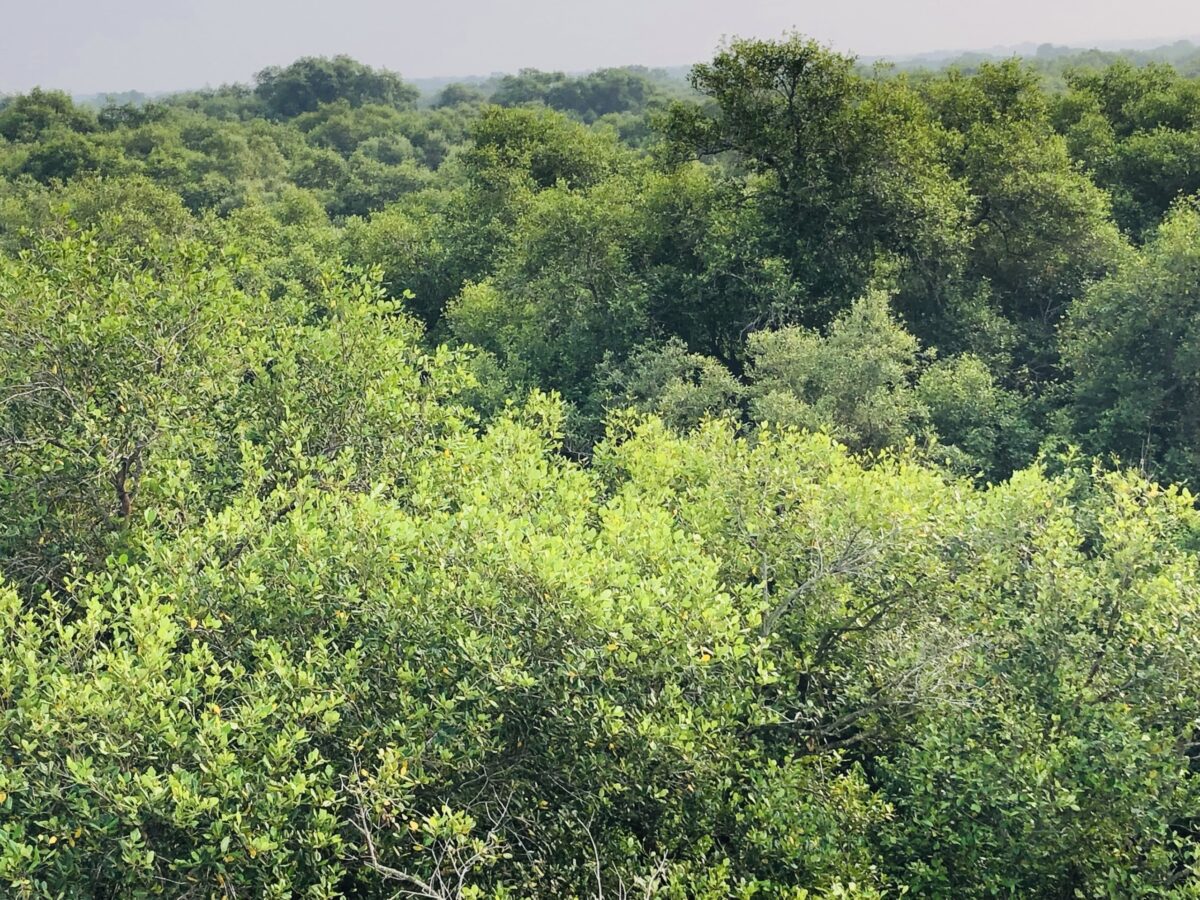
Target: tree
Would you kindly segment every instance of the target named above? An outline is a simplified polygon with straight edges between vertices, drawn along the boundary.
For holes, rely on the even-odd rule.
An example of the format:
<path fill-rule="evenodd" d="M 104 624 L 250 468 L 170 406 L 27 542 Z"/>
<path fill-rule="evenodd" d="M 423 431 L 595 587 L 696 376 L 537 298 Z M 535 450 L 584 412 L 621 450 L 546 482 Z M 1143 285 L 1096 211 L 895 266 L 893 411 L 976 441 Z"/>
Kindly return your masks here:
<path fill-rule="evenodd" d="M 979 73 L 970 77 L 953 74 L 929 87 L 930 100 L 944 124 L 961 135 L 953 163 L 955 173 L 967 182 L 975 203 L 968 233 L 972 241 L 965 272 L 968 281 L 986 286 L 992 301 L 1020 335 L 1009 384 L 1037 388 L 1057 378 L 1056 326 L 1089 281 L 1102 275 L 1117 263 L 1125 247 L 1112 220 L 1109 198 L 1071 161 L 1065 141 L 1053 131 L 1045 98 L 1034 74 L 1013 63 L 981 66 Z"/>
<path fill-rule="evenodd" d="M 102 129 L 111 131 L 120 128 L 136 128 L 149 124 L 163 121 L 169 117 L 170 111 L 166 106 L 152 102 L 128 102 L 124 103 L 108 103 L 97 113 L 97 122 Z"/>
<path fill-rule="evenodd" d="M 386 137 L 403 140 L 402 136 L 397 135 L 402 114 L 393 107 L 377 104 L 353 106 L 343 98 L 322 105 L 319 109 L 298 115 L 293 122 L 307 137 L 310 143 L 315 146 L 332 149 L 348 157 L 362 144 L 368 140 Z M 408 155 L 413 156 L 411 144 Z"/>
<path fill-rule="evenodd" d="M 0 267 L 3 320 L 0 515 L 5 581 L 0 598 L 0 891 L 152 897 L 169 885 L 214 884 L 239 895 L 493 897 L 638 892 L 677 897 L 942 895 L 1148 896 L 1195 890 L 1196 729 L 1200 689 L 1193 674 L 1200 615 L 1194 498 L 1128 473 L 1023 471 L 987 490 L 896 449 L 863 460 L 826 435 L 771 426 L 748 433 L 720 418 L 675 432 L 653 418 L 622 419 L 584 465 L 562 453 L 565 405 L 534 391 L 480 425 L 458 399 L 488 366 L 421 342 L 420 331 L 369 281 L 335 274 L 272 297 L 237 285 L 267 263 L 276 230 L 321 226 L 320 210 L 294 196 L 275 217 L 252 206 L 203 227 L 221 249 L 190 239 L 103 247 L 92 235 L 59 234 Z M 905 414 L 916 348 L 877 295 L 858 302 L 825 337 L 791 331 L 766 373 Z M 622 233 L 629 197 L 594 197 L 555 188 L 540 192 L 525 232 L 546 262 L 571 241 L 585 258 Z M 675 347 L 631 356 L 651 382 L 703 387 L 706 365 Z"/>
<path fill-rule="evenodd" d="M 95 173 L 115 163 L 110 155 L 104 153 L 85 137 L 75 132 L 66 130 L 55 130 L 42 135 L 37 143 L 30 146 L 17 170 L 17 174 L 27 175 L 44 184 L 67 181 L 78 176 Z"/>
<path fill-rule="evenodd" d="M 26 297 L 26 302 L 2 306 L 0 437 L 6 472 L 0 499 L 6 518 L 0 551 L 8 579 L 30 591 L 59 583 L 73 565 L 93 563 L 123 546 L 137 522 L 173 528 L 219 506 L 243 482 L 249 449 L 273 463 L 302 447 L 329 458 L 354 450 L 361 477 L 369 477 L 385 456 L 400 457 L 404 428 L 388 418 L 415 410 L 387 399 L 403 385 L 385 367 L 416 351 L 415 328 L 400 316 L 383 328 L 372 317 L 393 311 L 378 305 L 374 284 L 349 282 L 326 273 L 314 298 L 283 294 L 271 303 L 238 290 L 235 280 L 247 274 L 224 264 L 221 253 L 198 241 L 152 237 L 144 247 L 101 249 L 94 235 L 67 233 L 0 267 L 2 295 Z M 346 364 L 336 372 L 323 371 L 334 354 Z M 332 319 L 340 324 L 336 338 L 321 323 Z"/>
<path fill-rule="evenodd" d="M 594 377 L 596 389 L 592 404 L 598 413 L 631 409 L 642 414 L 655 416 L 672 428 L 683 430 L 694 428 L 706 418 L 738 413 L 745 387 L 716 359 L 688 352 L 686 346 L 676 338 L 662 343 L 647 343 L 633 349 L 624 361 L 609 357 L 598 368 Z"/>
<path fill-rule="evenodd" d="M 960 684 L 916 719 L 905 745 L 884 764 L 885 793 L 893 800 L 896 817 L 883 831 L 889 869 L 918 895 L 984 897 L 1005 894 L 1062 896 L 1074 893 L 1121 896 L 1192 891 L 1195 877 L 1194 773 L 1184 774 L 1178 763 L 1195 752 L 1195 733 L 1171 743 L 1197 703 L 1193 680 L 1180 669 L 1189 653 L 1180 641 L 1195 626 L 1195 566 L 1188 535 L 1196 516 L 1190 494 L 1160 488 L 1131 473 L 1099 475 L 1082 472 L 1051 481 L 1030 469 L 990 492 L 986 514 L 1008 522 L 1019 545 L 997 553 L 978 544 L 979 559 L 997 567 L 979 583 L 960 612 L 974 619 Z M 1164 683 L 1180 686 L 1168 700 L 1151 685 Z"/>
<path fill-rule="evenodd" d="M 588 187 L 620 167 L 629 156 L 618 148 L 610 135 L 591 131 L 559 114 L 535 109 L 503 109 L 490 107 L 485 109 L 470 131 L 470 145 L 462 158 L 470 179 L 480 186 L 494 191 L 517 182 L 538 190 L 553 187 L 561 181 L 568 187 Z"/>
<path fill-rule="evenodd" d="M 1150 240 L 1145 249 L 1110 277 L 1093 285 L 1073 310 L 1063 332 L 1063 354 L 1072 374 L 1070 384 L 1074 430 L 1091 453 L 1117 453 L 1129 464 L 1140 465 L 1171 479 L 1191 480 L 1200 461 L 1200 380 L 1200 306 L 1200 209 L 1188 203 L 1179 205 Z"/>
<path fill-rule="evenodd" d="M 543 104 L 553 109 L 572 114 L 585 122 L 593 122 L 604 116 L 619 112 L 642 113 L 653 99 L 662 95 L 655 84 L 641 71 L 630 68 L 600 69 L 581 77 L 570 77 L 560 72 L 544 72 L 534 69 L 523 69 L 518 75 L 502 77 L 489 100 L 501 106 L 516 106 L 532 104 Z"/>
<path fill-rule="evenodd" d="M 537 103 L 544 103 L 551 88 L 567 80 L 567 76 L 561 72 L 547 72 L 532 68 L 523 68 L 515 75 L 507 75 L 502 77 L 489 98 L 490 102 L 502 106 L 511 107 Z"/>
<path fill-rule="evenodd" d="M 536 194 L 515 226 L 511 247 L 490 279 L 467 286 L 446 312 L 451 330 L 459 340 L 491 351 L 507 366 L 518 383 L 553 388 L 575 403 L 586 399 L 595 369 L 609 353 L 622 359 L 636 343 L 647 338 L 646 289 L 635 268 L 629 241 L 637 215 L 632 183 L 614 179 L 587 191 L 568 191 L 564 185 Z"/>
<path fill-rule="evenodd" d="M 871 900 L 900 897 L 1200 898 L 1200 511 L 1186 484 L 1200 462 L 1200 198 L 1188 199 L 1200 87 L 1163 67 L 1062 73 L 1112 59 L 1043 47 L 1032 67 L 965 60 L 963 72 L 873 72 L 801 39 L 734 42 L 694 73 L 698 103 L 662 74 L 627 68 L 578 76 L 525 72 L 501 84 L 514 104 L 415 108 L 399 79 L 346 60 L 303 60 L 260 81 L 92 113 L 44 91 L 0 103 L 0 897 L 278 897 L 497 900 L 528 896 Z M 663 93 L 687 100 L 660 118 Z"/>
<path fill-rule="evenodd" d="M 1058 102 L 1057 125 L 1068 137 L 1074 154 L 1088 166 L 1100 184 L 1113 195 L 1115 216 L 1125 231 L 1138 241 L 1149 236 L 1176 200 L 1200 191 L 1200 172 L 1197 168 L 1196 126 L 1200 123 L 1200 91 L 1195 80 L 1186 78 L 1169 66 L 1156 63 L 1138 68 L 1121 59 L 1102 69 L 1072 71 L 1067 75 L 1068 93 Z"/>
<path fill-rule="evenodd" d="M 121 253 L 103 253 L 92 235 L 70 236 L 38 246 L 36 253 L 20 262 L 4 261 L 0 270 L 3 297 L 24 296 L 27 303 L 2 307 L 5 339 L 0 349 L 0 370 L 6 373 L 0 407 L 0 445 L 4 450 L 6 474 L 0 504 L 9 513 L 0 553 L 8 579 L 32 591 L 59 583 L 73 564 L 101 560 L 126 528 L 185 488 L 178 480 L 181 468 L 220 466 L 233 434 L 222 435 L 217 414 L 235 391 L 242 372 L 254 364 L 241 353 L 249 341 L 232 323 L 247 312 L 222 273 L 207 268 L 208 253 L 199 245 L 171 247 L 172 262 L 158 278 Z"/>
<path fill-rule="evenodd" d="M 877 451 L 903 444 L 907 437 L 918 431 L 926 413 L 912 392 L 911 380 L 918 362 L 918 342 L 893 320 L 887 295 L 876 292 L 861 299 L 832 323 L 827 336 L 795 327 L 753 333 L 748 340 L 751 415 L 755 421 L 817 430 L 828 428 L 833 436 L 853 449 Z"/>
<path fill-rule="evenodd" d="M 95 117 L 87 110 L 76 106 L 66 93 L 35 88 L 28 93 L 11 99 L 0 111 L 0 137 L 12 142 L 29 143 L 38 141 L 44 133 L 55 130 L 87 134 L 96 128 Z"/>
<path fill-rule="evenodd" d="M 935 361 L 920 374 L 915 386 L 915 402 L 927 411 L 929 423 L 941 444 L 950 449 L 950 465 L 994 479 L 1007 477 L 1033 460 L 1037 445 L 1038 432 L 1031 421 L 1020 394 L 1000 387 L 989 368 L 977 357 L 966 354 Z"/>
<path fill-rule="evenodd" d="M 342 55 L 333 57 L 304 57 L 285 67 L 269 67 L 255 75 L 255 93 L 265 106 L 267 113 L 274 118 L 291 119 L 303 113 L 315 111 L 320 105 L 342 100 L 353 107 L 374 104 L 402 109 L 413 106 L 420 95 L 417 89 L 403 82 L 398 74 L 384 69 L 375 69 Z"/>
<path fill-rule="evenodd" d="M 185 207 L 179 195 L 144 176 L 126 175 L 120 177 L 79 176 L 67 183 L 47 187 L 27 181 L 13 185 L 0 204 L 0 245 L 14 256 L 22 250 L 31 250 L 40 243 L 80 228 L 87 229 L 102 245 L 128 252 L 141 245 L 195 235 L 199 225 Z"/>
<path fill-rule="evenodd" d="M 434 102 L 434 108 L 442 108 L 466 105 L 480 105 L 488 99 L 480 89 L 472 85 L 461 83 L 452 83 L 443 88 Z"/>
<path fill-rule="evenodd" d="M 866 290 L 880 255 L 894 254 L 919 267 L 943 264 L 957 255 L 967 197 L 941 164 L 935 127 L 919 100 L 901 84 L 867 79 L 856 74 L 853 60 L 795 35 L 781 41 L 736 40 L 720 51 L 713 61 L 693 68 L 691 85 L 711 101 L 704 105 L 675 104 L 663 122 L 666 135 L 679 154 L 707 157 L 732 154 L 737 164 L 761 178 L 748 184 L 748 197 L 764 206 L 763 255 L 784 259 L 804 301 L 788 312 L 793 319 L 810 326 L 824 326 L 850 299 Z"/>

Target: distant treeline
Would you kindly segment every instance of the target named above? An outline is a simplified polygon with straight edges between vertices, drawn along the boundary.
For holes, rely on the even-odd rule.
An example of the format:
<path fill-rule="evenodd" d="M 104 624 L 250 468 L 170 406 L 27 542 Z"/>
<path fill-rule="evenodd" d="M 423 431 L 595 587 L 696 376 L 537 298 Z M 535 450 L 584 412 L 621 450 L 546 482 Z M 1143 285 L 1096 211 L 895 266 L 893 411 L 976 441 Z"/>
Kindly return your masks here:
<path fill-rule="evenodd" d="M 515 95 L 540 101 L 553 108 L 585 114 L 598 110 L 595 103 L 580 103 L 580 98 L 608 86 L 610 91 L 622 83 L 639 82 L 638 91 L 677 97 L 688 93 L 688 66 L 653 68 L 641 66 L 623 66 L 578 73 L 522 69 L 519 73 L 461 77 L 446 76 L 409 79 L 411 84 L 419 90 L 423 106 L 450 101 L 457 97 L 475 97 L 503 104 Z M 1200 47 L 1187 39 L 1154 48 L 1103 50 L 1042 43 L 1028 53 L 991 51 L 923 54 L 891 59 L 884 57 L 862 63 L 866 67 L 881 64 L 900 72 L 941 71 L 952 68 L 971 73 L 981 65 L 1019 57 L 1028 66 L 1046 75 L 1051 86 L 1060 87 L 1068 69 L 1101 69 L 1122 61 L 1140 67 L 1158 63 L 1169 64 L 1186 77 L 1200 76 Z M 142 104 L 187 91 L 146 94 L 135 90 L 74 95 L 75 102 L 96 109 L 109 105 Z"/>

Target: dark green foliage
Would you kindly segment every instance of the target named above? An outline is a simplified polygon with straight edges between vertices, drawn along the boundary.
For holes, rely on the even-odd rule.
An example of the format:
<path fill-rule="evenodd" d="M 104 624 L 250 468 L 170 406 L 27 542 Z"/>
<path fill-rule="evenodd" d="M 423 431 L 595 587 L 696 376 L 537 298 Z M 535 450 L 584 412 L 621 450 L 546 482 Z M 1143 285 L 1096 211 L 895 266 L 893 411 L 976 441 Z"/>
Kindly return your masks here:
<path fill-rule="evenodd" d="M 75 106 L 68 95 L 55 91 L 45 91 L 36 88 L 30 93 L 13 98 L 0 109 L 0 136 L 11 142 L 27 143 L 37 141 L 43 134 L 56 130 L 84 133 L 92 131 L 96 126 L 96 119 L 89 111 Z"/>
<path fill-rule="evenodd" d="M 166 106 L 150 102 L 140 103 L 108 104 L 101 108 L 97 114 L 97 122 L 102 129 L 111 130 L 123 127 L 134 128 L 165 120 L 170 114 Z"/>
<path fill-rule="evenodd" d="M 1104 70 L 1071 73 L 1068 78 L 1069 91 L 1059 104 L 1059 124 L 1071 143 L 1073 152 L 1094 172 L 1098 182 L 1112 192 L 1118 222 L 1135 238 L 1149 234 L 1176 199 L 1200 191 L 1200 82 L 1183 77 L 1168 65 L 1153 65 L 1138 69 L 1120 60 Z"/>
<path fill-rule="evenodd" d="M 536 189 L 550 188 L 561 182 L 567 187 L 585 187 L 594 184 L 613 171 L 621 157 L 615 142 L 604 132 L 590 131 L 562 116 L 533 109 L 506 110 L 492 107 L 485 110 L 470 131 L 471 140 L 464 159 L 470 178 L 476 183 L 493 190 L 523 182 Z"/>
<path fill-rule="evenodd" d="M 1185 203 L 1171 214 L 1142 251 L 1111 277 L 1092 286 L 1073 311 L 1065 334 L 1064 353 L 1074 375 L 1072 386 L 1075 431 L 1092 453 L 1114 453 L 1172 479 L 1194 479 L 1200 456 L 1200 298 L 1200 209 Z"/>
<path fill-rule="evenodd" d="M 1050 121 L 1047 100 L 1034 75 L 1014 62 L 984 66 L 970 78 L 955 73 L 924 88 L 941 122 L 954 133 L 952 169 L 967 184 L 972 196 L 971 249 L 966 259 L 965 277 L 987 287 L 989 298 L 1018 330 L 1011 384 L 1034 388 L 1056 377 L 1057 353 L 1055 334 L 1057 323 L 1088 281 L 1104 274 L 1119 259 L 1123 244 L 1111 220 L 1109 197 L 1072 163 L 1064 140 L 1055 134 Z"/>
<path fill-rule="evenodd" d="M 586 122 L 593 122 L 602 117 L 617 113 L 641 114 L 654 102 L 661 102 L 669 97 L 661 78 L 654 79 L 649 71 L 633 68 L 612 68 L 599 70 L 580 77 L 570 77 L 560 72 L 545 72 L 534 69 L 523 69 L 519 74 L 502 77 L 489 97 L 490 102 L 503 106 L 517 106 L 536 103 L 576 116 Z"/>
<path fill-rule="evenodd" d="M 1026 409 L 1027 402 L 1021 394 L 998 385 L 991 371 L 978 357 L 967 354 L 933 362 L 920 376 L 915 386 L 915 399 L 927 416 L 930 427 L 939 440 L 952 451 L 951 464 L 995 478 L 1007 477 L 1034 455 L 1039 436 Z"/>
<path fill-rule="evenodd" d="M 72 131 L 58 130 L 41 135 L 37 143 L 29 148 L 14 173 L 18 175 L 27 175 L 44 184 L 66 181 L 72 178 L 96 172 L 102 168 L 106 155 L 84 137 Z"/>
<path fill-rule="evenodd" d="M 764 251 L 782 260 L 803 302 L 789 303 L 783 314 L 808 325 L 827 325 L 833 314 L 866 289 L 880 255 L 897 255 L 916 267 L 944 265 L 960 249 L 966 195 L 940 162 L 938 136 L 926 108 L 900 84 L 865 79 L 854 72 L 853 60 L 796 36 L 781 42 L 735 40 L 710 63 L 694 67 L 691 84 L 714 102 L 709 106 L 675 105 L 663 126 L 679 152 L 702 156 L 733 154 L 737 164 L 763 180 L 747 187 L 762 209 Z"/>
<path fill-rule="evenodd" d="M 506 254 L 491 278 L 468 286 L 447 311 L 451 330 L 460 340 L 493 351 L 525 384 L 549 386 L 575 402 L 586 396 L 594 368 L 610 353 L 623 358 L 634 345 L 648 336 L 647 291 L 636 275 L 625 238 L 635 226 L 636 206 L 625 185 L 619 183 L 602 185 L 590 192 L 569 192 L 559 187 L 541 192 L 532 199 L 517 222 L 512 240 L 518 251 Z"/>
<path fill-rule="evenodd" d="M 445 87 L 439 94 L 433 105 L 437 108 L 441 108 L 472 104 L 482 104 L 486 99 L 484 93 L 474 86 L 457 83 L 453 83 Z"/>
<path fill-rule="evenodd" d="M 999 420 L 943 377 L 934 393 L 954 398 L 939 427 L 921 415 L 886 425 L 896 439 L 937 436 L 965 453 L 957 461 L 996 477 L 1029 460 L 1038 444 L 1073 440 L 1061 407 L 1073 390 L 1060 363 L 1059 323 L 1090 284 L 1120 266 L 1130 247 L 1152 231 L 1169 205 L 1193 190 L 1199 96 L 1195 83 L 1165 65 L 1073 70 L 1059 95 L 1046 92 L 1034 71 L 1013 61 L 909 78 L 864 71 L 851 59 L 793 35 L 781 41 L 734 41 L 693 72 L 694 95 L 684 96 L 666 74 L 632 68 L 572 76 L 528 70 L 485 86 L 504 110 L 453 84 L 434 109 L 414 109 L 412 91 L 393 75 L 344 58 L 308 59 L 265 72 L 257 84 L 102 107 L 97 116 L 62 95 L 38 91 L 10 100 L 0 116 L 5 243 L 19 247 L 48 222 L 53 195 L 27 185 L 145 178 L 180 198 L 192 214 L 237 218 L 255 235 L 254 246 L 271 261 L 253 275 L 275 295 L 287 284 L 314 285 L 321 255 L 334 249 L 364 271 L 379 266 L 388 292 L 407 302 L 436 334 L 488 346 L 509 384 L 560 388 L 594 427 L 605 415 L 594 373 L 602 360 L 621 372 L 627 354 L 644 342 L 675 341 L 744 379 L 751 335 L 796 325 L 822 332 L 858 297 L 878 288 L 890 293 L 903 329 L 947 360 L 968 353 L 987 367 L 962 369 L 963 381 L 1001 393 Z M 255 216 L 301 197 L 321 204 L 341 237 L 310 239 L 287 225 L 283 253 L 269 248 Z M 905 378 L 911 388 L 923 375 L 924 363 Z M 997 432 L 1018 436 L 1001 450 Z M 763 406 L 743 406 L 752 421 Z"/>
<path fill-rule="evenodd" d="M 374 69 L 344 55 L 331 58 L 305 57 L 284 68 L 272 67 L 263 70 L 255 76 L 255 94 L 264 104 L 267 114 L 276 118 L 291 119 L 303 113 L 315 111 L 321 105 L 341 100 L 354 107 L 372 104 L 401 108 L 413 106 L 419 93 L 393 72 Z"/>

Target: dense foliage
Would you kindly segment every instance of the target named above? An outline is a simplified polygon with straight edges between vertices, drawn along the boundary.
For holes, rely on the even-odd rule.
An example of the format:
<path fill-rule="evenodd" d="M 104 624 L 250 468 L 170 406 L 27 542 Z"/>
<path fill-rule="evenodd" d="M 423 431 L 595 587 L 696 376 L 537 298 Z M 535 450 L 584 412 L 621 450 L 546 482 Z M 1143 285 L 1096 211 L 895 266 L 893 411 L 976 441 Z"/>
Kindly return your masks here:
<path fill-rule="evenodd" d="M 515 74 L 481 86 L 447 85 L 430 106 L 399 76 L 339 56 L 262 70 L 255 83 L 91 109 L 41 89 L 0 102 L 0 895 L 19 897 L 900 897 L 1200 897 L 1200 516 L 1192 493 L 1200 446 L 1200 82 L 1164 63 L 1066 69 L 1054 85 L 1017 60 L 929 74 L 871 70 L 796 35 L 775 42 L 734 40 L 692 71 L 690 93 L 650 70 Z"/>

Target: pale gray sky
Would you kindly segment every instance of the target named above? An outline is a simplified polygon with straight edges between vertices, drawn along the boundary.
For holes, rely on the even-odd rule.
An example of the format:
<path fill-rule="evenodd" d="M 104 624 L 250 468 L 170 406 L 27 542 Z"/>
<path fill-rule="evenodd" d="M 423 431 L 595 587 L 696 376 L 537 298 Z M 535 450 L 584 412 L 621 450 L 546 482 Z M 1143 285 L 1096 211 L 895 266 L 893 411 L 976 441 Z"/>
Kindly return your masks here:
<path fill-rule="evenodd" d="M 24 90 L 36 84 L 79 92 L 177 89 L 247 79 L 258 69 L 304 55 L 345 53 L 412 77 L 479 74 L 530 67 L 576 70 L 620 64 L 677 65 L 707 58 L 725 35 L 774 37 L 791 28 L 862 55 L 904 54 L 943 49 L 975 49 L 1030 41 L 1078 44 L 1105 41 L 1187 37 L 1200 34 L 1200 0 L 424 0 L 0 0 L 0 93 Z"/>

